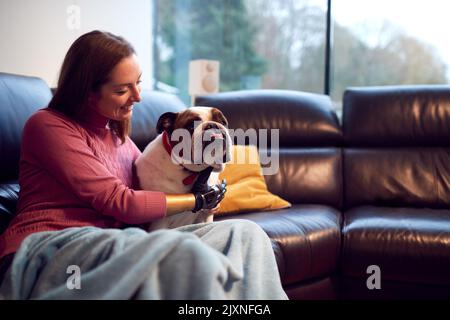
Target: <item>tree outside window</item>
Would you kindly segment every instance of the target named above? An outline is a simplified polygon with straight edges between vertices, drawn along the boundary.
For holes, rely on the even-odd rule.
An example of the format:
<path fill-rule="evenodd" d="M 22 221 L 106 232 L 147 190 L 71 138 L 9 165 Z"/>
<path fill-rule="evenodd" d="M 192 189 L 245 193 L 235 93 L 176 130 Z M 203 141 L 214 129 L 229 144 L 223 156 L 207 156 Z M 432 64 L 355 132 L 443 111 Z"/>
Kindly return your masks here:
<path fill-rule="evenodd" d="M 199 59 L 220 60 L 220 91 L 251 89 L 286 89 L 320 93 L 324 93 L 326 18 L 327 0 L 154 0 L 155 10 L 155 79 L 177 88 L 182 99 L 188 104 L 188 66 L 190 60 Z M 341 104 L 343 91 L 350 86 L 396 85 L 403 84 L 447 84 L 447 64 L 434 46 L 423 38 L 416 36 L 400 25 L 401 21 L 394 22 L 381 16 L 364 20 L 364 15 L 370 13 L 361 6 L 353 9 L 361 22 L 356 26 L 348 21 L 344 5 L 361 3 L 347 0 L 333 0 L 332 12 L 338 13 L 333 23 L 331 63 L 331 97 L 338 109 Z M 427 15 L 423 14 L 418 23 L 427 23 Z M 385 3 L 373 0 L 364 2 L 373 5 Z M 427 10 L 426 4 L 422 1 L 423 11 Z M 393 0 L 388 3 L 394 3 L 401 0 Z"/>

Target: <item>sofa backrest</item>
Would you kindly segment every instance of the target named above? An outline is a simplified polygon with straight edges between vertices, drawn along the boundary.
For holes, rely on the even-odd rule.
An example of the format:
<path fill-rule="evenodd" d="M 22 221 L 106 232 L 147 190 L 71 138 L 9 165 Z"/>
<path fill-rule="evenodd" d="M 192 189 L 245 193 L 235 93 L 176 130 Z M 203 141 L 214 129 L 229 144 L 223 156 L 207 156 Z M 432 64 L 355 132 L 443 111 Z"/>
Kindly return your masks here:
<path fill-rule="evenodd" d="M 52 96 L 52 91 L 45 82 L 41 78 L 27 76 L 4 73 L 0 73 L 0 155 L 0 163 L 2 170 L 0 170 L 0 183 L 5 183 L 11 181 L 17 180 L 18 176 L 21 138 L 24 125 L 28 118 L 36 111 L 47 106 Z M 174 95 L 147 90 L 143 90 L 141 94 L 142 98 L 141 102 L 135 104 L 134 113 L 132 121 L 132 132 L 131 137 L 140 149 L 143 149 L 156 135 L 155 127 L 158 119 L 161 114 L 168 111 L 176 112 L 186 108 L 182 101 Z"/>
<path fill-rule="evenodd" d="M 406 86 L 349 88 L 344 92 L 343 107 L 343 129 L 345 138 L 344 159 L 344 206 L 348 208 L 359 205 L 431 207 L 450 207 L 450 86 L 434 86 Z"/>
<path fill-rule="evenodd" d="M 23 127 L 28 118 L 37 110 L 46 106 L 50 100 L 52 95 L 50 90 L 46 83 L 41 79 L 34 77 L 23 76 L 4 73 L 0 73 L 0 155 L 0 165 L 2 169 L 0 171 L 0 183 L 17 179 L 18 174 L 20 151 L 20 145 Z"/>
<path fill-rule="evenodd" d="M 166 93 L 148 90 L 143 90 L 141 93 L 141 102 L 135 104 L 133 111 L 132 124 L 131 138 L 142 152 L 145 149 L 146 145 L 155 138 L 157 134 L 156 129 L 157 121 L 162 114 L 166 112 L 177 112 L 186 109 L 185 105 L 177 96 Z"/>
<path fill-rule="evenodd" d="M 280 90 L 244 90 L 196 97 L 196 105 L 218 107 L 228 119 L 230 128 L 243 130 L 252 129 L 279 129 L 279 171 L 273 175 L 264 175 L 270 191 L 293 203 L 324 204 L 340 208 L 342 199 L 341 148 L 343 137 L 336 114 L 334 113 L 329 96 L 294 91 Z"/>
<path fill-rule="evenodd" d="M 52 92 L 48 85 L 40 78 L 4 73 L 0 73 L 0 163 L 1 167 L 0 174 L 0 233 L 3 231 L 15 213 L 19 189 L 18 176 L 22 130 L 27 119 L 36 111 L 47 106 L 52 96 Z M 175 96 L 163 93 L 144 90 L 142 94 L 142 102 L 135 104 L 131 137 L 142 151 L 156 135 L 155 127 L 159 116 L 166 111 L 178 111 L 186 108 L 182 101 Z"/>
<path fill-rule="evenodd" d="M 24 125 L 28 118 L 37 110 L 47 105 L 51 98 L 51 91 L 45 82 L 38 78 L 4 73 L 0 73 L 0 164 L 1 168 L 0 173 L 0 232 L 2 232 L 9 222 L 15 213 L 19 190 L 19 186 L 17 181 L 18 177 L 21 137 Z"/>

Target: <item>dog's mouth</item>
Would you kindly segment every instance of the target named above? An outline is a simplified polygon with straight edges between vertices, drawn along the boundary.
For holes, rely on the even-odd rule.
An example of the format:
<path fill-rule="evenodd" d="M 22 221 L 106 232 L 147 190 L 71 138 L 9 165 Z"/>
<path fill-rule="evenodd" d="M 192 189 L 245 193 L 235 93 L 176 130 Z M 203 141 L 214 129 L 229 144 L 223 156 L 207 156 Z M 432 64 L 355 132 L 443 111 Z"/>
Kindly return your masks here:
<path fill-rule="evenodd" d="M 184 130 L 188 130 L 189 136 L 183 135 L 183 131 L 180 132 L 181 141 L 172 145 L 172 157 L 175 157 L 175 161 L 190 171 L 199 172 L 211 166 L 214 172 L 222 172 L 226 163 L 232 161 L 231 150 L 232 141 L 227 127 L 220 123 L 212 121 L 200 123 L 191 127 L 185 127 Z M 175 130 L 170 134 L 174 135 Z"/>
<path fill-rule="evenodd" d="M 215 125 L 216 124 L 210 124 L 205 127 L 202 133 L 202 148 L 204 155 L 206 163 L 207 163 L 214 167 L 217 166 L 222 165 L 227 162 L 230 161 L 229 156 L 229 149 L 230 149 L 228 137 L 228 133 L 225 129 Z M 215 160 L 212 162 L 207 160 L 210 158 Z"/>
<path fill-rule="evenodd" d="M 227 145 L 226 147 L 225 141 L 226 133 L 222 131 L 224 130 L 218 129 L 208 129 L 202 132 L 202 146 L 204 151 L 206 147 L 207 147 L 214 144 L 222 144 L 222 148 L 225 152 Z"/>
<path fill-rule="evenodd" d="M 190 155 L 193 162 L 189 163 L 185 162 L 184 167 L 192 171 L 202 171 L 208 167 L 212 167 L 214 172 L 219 172 L 223 171 L 225 164 L 231 160 L 231 156 L 230 152 L 231 148 L 231 139 L 226 127 L 218 125 L 213 122 L 205 123 L 195 129 L 191 137 L 192 137 L 191 153 Z"/>

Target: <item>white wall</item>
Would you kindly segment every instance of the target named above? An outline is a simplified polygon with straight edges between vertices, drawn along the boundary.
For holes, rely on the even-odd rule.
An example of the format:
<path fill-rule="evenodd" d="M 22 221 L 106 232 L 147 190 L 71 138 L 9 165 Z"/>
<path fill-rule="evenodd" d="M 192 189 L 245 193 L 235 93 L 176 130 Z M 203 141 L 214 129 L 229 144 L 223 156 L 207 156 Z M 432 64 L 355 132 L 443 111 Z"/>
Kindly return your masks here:
<path fill-rule="evenodd" d="M 132 0 L 128 1 L 120 0 L 0 0 L 0 72 L 4 72 L 36 76 L 43 78 L 51 88 L 56 86 L 59 70 L 65 54 L 73 41 L 81 35 L 92 30 L 97 29 L 111 32 L 124 37 L 133 45 L 137 53 L 143 73 L 142 79 L 144 88 L 151 88 L 152 71 L 152 0 Z M 76 14 L 79 7 L 79 15 Z"/>

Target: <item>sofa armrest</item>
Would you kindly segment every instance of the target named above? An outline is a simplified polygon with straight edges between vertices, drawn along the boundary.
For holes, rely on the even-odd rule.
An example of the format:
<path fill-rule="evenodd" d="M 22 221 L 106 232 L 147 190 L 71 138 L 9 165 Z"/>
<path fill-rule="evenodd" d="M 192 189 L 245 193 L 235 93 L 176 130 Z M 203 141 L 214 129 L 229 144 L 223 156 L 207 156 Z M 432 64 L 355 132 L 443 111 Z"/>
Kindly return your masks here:
<path fill-rule="evenodd" d="M 16 207 L 18 199 L 19 193 L 19 184 L 15 181 L 8 183 L 4 183 L 0 184 L 0 234 L 4 231 L 13 217 L 15 216 L 16 212 Z"/>

